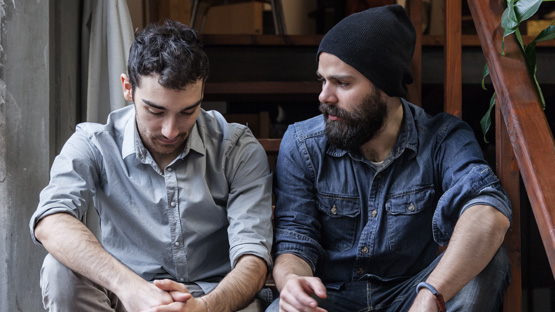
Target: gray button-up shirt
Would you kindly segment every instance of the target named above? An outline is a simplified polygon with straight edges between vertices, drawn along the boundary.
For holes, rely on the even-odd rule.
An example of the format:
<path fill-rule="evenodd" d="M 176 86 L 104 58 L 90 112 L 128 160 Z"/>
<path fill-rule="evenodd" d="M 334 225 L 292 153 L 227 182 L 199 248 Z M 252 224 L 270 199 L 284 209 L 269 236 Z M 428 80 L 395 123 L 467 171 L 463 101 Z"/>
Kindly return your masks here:
<path fill-rule="evenodd" d="M 249 254 L 261 257 L 270 266 L 272 237 L 271 176 L 265 151 L 245 126 L 227 123 L 221 114 L 202 110 L 181 154 L 162 172 L 141 141 L 136 129 L 134 108 L 132 105 L 111 113 L 106 124 L 81 123 L 53 162 L 50 184 L 41 192 L 39 205 L 30 222 L 31 235 L 35 241 L 34 228 L 41 218 L 54 213 L 66 212 L 83 221 L 88 206 L 93 206 L 100 216 L 101 240 L 106 250 L 146 280 L 166 278 L 184 282 L 196 282 L 207 292 L 231 270 L 240 256 Z"/>

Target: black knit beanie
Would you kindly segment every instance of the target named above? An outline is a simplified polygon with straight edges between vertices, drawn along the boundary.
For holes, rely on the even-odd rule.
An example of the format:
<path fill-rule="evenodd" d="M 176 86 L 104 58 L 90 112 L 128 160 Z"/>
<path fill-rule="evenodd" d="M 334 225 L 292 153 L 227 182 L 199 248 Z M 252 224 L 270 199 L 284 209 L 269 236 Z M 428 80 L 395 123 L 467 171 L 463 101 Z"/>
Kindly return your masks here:
<path fill-rule="evenodd" d="M 368 9 L 364 11 L 352 14 L 346 17 L 333 27 L 322 39 L 317 54 L 317 64 L 321 52 L 326 52 L 334 55 L 357 70 L 388 95 L 394 97 L 405 97 L 407 90 L 405 85 L 414 82 L 410 69 L 410 64 L 414 51 L 416 36 L 414 28 L 404 8 L 399 5 L 388 5 Z"/>

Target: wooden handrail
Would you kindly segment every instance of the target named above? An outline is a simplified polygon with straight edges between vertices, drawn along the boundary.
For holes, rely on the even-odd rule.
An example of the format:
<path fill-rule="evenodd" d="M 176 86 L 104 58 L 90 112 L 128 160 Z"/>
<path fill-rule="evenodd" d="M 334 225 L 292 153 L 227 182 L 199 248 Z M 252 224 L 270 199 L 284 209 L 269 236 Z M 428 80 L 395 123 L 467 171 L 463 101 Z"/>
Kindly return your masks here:
<path fill-rule="evenodd" d="M 555 277 L 555 193 L 553 189 L 555 182 L 555 142 L 545 115 L 541 108 L 539 98 L 534 85 L 526 67 L 525 59 L 513 35 L 505 37 L 505 55 L 501 56 L 501 47 L 503 32 L 500 22 L 503 11 L 504 0 L 468 0 L 469 5 L 490 73 L 497 99 L 496 103 L 506 125 L 508 133 L 525 186 L 552 271 Z"/>

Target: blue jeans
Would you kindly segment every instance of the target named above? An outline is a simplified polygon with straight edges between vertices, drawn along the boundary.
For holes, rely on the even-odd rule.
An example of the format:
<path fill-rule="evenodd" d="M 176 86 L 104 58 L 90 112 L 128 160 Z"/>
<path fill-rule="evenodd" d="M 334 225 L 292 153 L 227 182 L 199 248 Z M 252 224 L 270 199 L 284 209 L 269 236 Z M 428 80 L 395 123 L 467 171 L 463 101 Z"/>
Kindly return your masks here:
<path fill-rule="evenodd" d="M 416 286 L 420 281 L 425 281 L 440 260 L 441 255 L 424 270 L 410 279 L 394 284 L 368 280 L 355 281 L 345 283 L 339 290 L 327 289 L 327 300 L 317 298 L 319 306 L 331 312 L 352 311 L 384 311 L 391 312 L 395 311 L 404 312 L 409 310 L 416 296 Z M 447 311 L 482 312 L 493 311 L 498 312 L 510 280 L 510 265 L 505 250 L 501 247 L 486 268 L 446 303 Z M 279 312 L 279 297 L 267 308 L 266 312 Z"/>

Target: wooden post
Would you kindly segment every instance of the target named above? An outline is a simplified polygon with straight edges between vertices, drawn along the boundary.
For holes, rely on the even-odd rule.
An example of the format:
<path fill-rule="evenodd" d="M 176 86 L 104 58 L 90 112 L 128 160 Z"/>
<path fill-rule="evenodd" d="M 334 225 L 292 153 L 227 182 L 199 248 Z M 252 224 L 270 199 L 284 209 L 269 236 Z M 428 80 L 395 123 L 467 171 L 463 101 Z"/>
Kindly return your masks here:
<path fill-rule="evenodd" d="M 408 92 L 407 99 L 414 104 L 418 106 L 422 106 L 422 35 L 422 0 L 410 0 L 408 3 L 409 7 L 408 8 L 410 18 L 415 28 L 416 34 L 416 38 L 415 49 L 412 61 L 411 62 L 411 71 L 414 79 L 413 83 L 407 86 Z"/>
<path fill-rule="evenodd" d="M 518 167 L 505 122 L 499 110 L 499 105 L 496 105 L 495 123 L 496 143 L 496 164 L 497 174 L 510 199 L 512 206 L 512 223 L 504 242 L 504 246 L 508 254 L 511 265 L 511 282 L 504 298 L 503 309 L 504 312 L 520 312 L 522 308 L 522 288 L 521 265 L 521 237 L 520 214 L 520 177 Z"/>
<path fill-rule="evenodd" d="M 461 39 L 461 23 L 462 5 L 461 0 L 445 0 L 445 34 L 444 57 L 444 107 L 444 111 L 462 119 L 462 84 L 461 61 L 462 48 Z"/>

